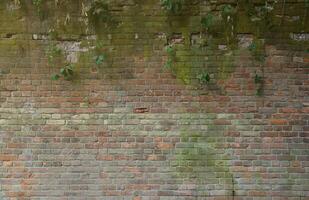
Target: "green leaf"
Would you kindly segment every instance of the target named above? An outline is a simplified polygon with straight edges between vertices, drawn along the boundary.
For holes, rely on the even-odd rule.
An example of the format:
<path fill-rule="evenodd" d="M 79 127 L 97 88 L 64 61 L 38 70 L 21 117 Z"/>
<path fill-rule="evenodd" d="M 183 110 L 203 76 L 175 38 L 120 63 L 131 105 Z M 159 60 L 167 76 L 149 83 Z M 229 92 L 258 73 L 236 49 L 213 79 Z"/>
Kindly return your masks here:
<path fill-rule="evenodd" d="M 171 46 L 167 46 L 166 48 L 166 52 L 167 52 L 169 56 L 174 56 L 175 52 L 174 48 Z"/>
<path fill-rule="evenodd" d="M 73 69 L 68 68 L 67 71 L 68 75 L 72 76 L 74 72 Z"/>
<path fill-rule="evenodd" d="M 208 84 L 210 82 L 211 78 L 209 73 L 207 72 L 203 72 L 197 75 L 197 79 L 199 80 L 200 84 Z"/>
<path fill-rule="evenodd" d="M 255 82 L 256 84 L 264 82 L 263 81 L 263 77 L 257 74 L 255 76 Z"/>
<path fill-rule="evenodd" d="M 202 18 L 201 22 L 204 27 L 207 28 L 211 27 L 213 25 L 214 17 L 212 14 L 208 14 L 207 16 Z"/>
<path fill-rule="evenodd" d="M 173 64 L 173 61 L 170 59 L 168 59 L 164 66 L 165 69 L 171 69 Z"/>
<path fill-rule="evenodd" d="M 101 55 L 96 56 L 95 59 L 95 63 L 98 65 L 102 64 L 105 59 L 105 56 L 101 54 Z"/>
<path fill-rule="evenodd" d="M 57 80 L 61 77 L 57 74 L 53 74 L 51 77 L 52 80 Z"/>
<path fill-rule="evenodd" d="M 66 72 L 65 66 L 64 68 L 62 68 L 60 69 L 60 73 L 64 75 Z"/>

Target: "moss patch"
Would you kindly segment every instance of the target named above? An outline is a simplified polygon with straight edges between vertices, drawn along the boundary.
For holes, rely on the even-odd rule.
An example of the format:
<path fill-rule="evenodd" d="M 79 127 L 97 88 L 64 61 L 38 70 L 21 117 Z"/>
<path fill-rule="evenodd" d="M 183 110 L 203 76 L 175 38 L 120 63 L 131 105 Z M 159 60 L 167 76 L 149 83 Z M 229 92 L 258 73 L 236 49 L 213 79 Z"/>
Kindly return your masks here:
<path fill-rule="evenodd" d="M 229 157 L 227 153 L 224 149 L 219 149 L 216 147 L 221 145 L 214 138 L 208 137 L 203 133 L 197 133 L 181 132 L 181 141 L 176 145 L 175 152 L 175 160 L 172 162 L 172 166 L 175 171 L 174 177 L 184 179 L 191 182 L 193 181 L 195 184 L 200 185 L 217 184 L 221 185 L 225 188 L 233 188 L 234 181 L 233 180 L 233 175 L 229 169 Z"/>

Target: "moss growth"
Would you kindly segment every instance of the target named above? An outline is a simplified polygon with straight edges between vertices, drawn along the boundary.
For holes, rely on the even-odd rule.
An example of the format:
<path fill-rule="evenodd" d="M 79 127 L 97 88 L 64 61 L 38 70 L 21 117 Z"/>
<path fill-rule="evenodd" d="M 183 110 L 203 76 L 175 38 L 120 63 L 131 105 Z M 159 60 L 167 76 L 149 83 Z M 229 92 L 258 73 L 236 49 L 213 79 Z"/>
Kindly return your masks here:
<path fill-rule="evenodd" d="M 229 74 L 233 72 L 235 66 L 233 62 L 234 61 L 234 57 L 233 52 L 228 52 L 230 53 L 227 53 L 218 59 L 219 63 L 218 79 L 224 79 L 228 78 Z"/>
<path fill-rule="evenodd" d="M 269 32 L 275 30 L 273 34 L 283 34 L 284 38 L 289 38 L 288 31 L 277 31 L 282 29 L 302 31 L 306 31 L 306 27 L 307 9 L 303 9 L 299 20 L 289 26 L 279 27 L 278 18 L 273 13 L 275 4 L 245 0 L 237 2 L 221 3 L 209 7 L 204 17 L 199 14 L 205 12 L 203 5 L 196 2 L 188 5 L 182 1 L 170 1 L 174 5 L 163 3 L 163 8 L 167 6 L 173 12 L 178 10 L 182 12 L 168 13 L 163 17 L 164 10 L 157 16 L 149 15 L 148 11 L 157 11 L 161 4 L 157 1 L 150 1 L 146 3 L 141 0 L 135 0 L 127 6 L 118 2 L 114 3 L 106 0 L 82 1 L 77 2 L 73 0 L 59 1 L 56 5 L 54 1 L 33 0 L 34 4 L 26 4 L 22 0 L 19 5 L 25 9 L 24 15 L 39 7 L 45 15 L 44 22 L 36 28 L 42 32 L 54 29 L 57 34 L 53 40 L 79 40 L 86 35 L 97 33 L 99 40 L 104 40 L 106 49 L 106 61 L 111 66 L 121 57 L 132 55 L 136 58 L 151 58 L 154 52 L 155 40 L 150 36 L 162 32 L 171 35 L 175 33 L 182 35 L 184 39 L 182 43 L 174 45 L 176 51 L 175 62 L 171 68 L 176 77 L 186 84 L 195 83 L 198 74 L 204 71 L 209 72 L 215 80 L 228 78 L 234 69 L 234 60 L 237 44 L 237 33 L 249 33 L 255 35 L 255 38 L 261 38 Z M 259 39 L 257 39 L 257 50 L 250 51 L 254 57 L 261 62 L 264 55 L 263 49 L 259 47 Z M 289 40 L 287 43 L 304 50 L 307 43 Z M 192 43 L 192 34 L 200 34 L 200 43 Z M 96 53 L 97 63 L 102 63 L 102 54 Z M 19 11 L 14 11 L 8 16 L 19 18 Z M 17 24 L 13 32 L 19 32 L 22 26 Z M 82 12 L 82 22 L 71 16 L 79 16 Z M 1 11 L 5 9 L 7 5 L 1 4 Z M 22 20 L 10 20 L 18 23 Z M 39 20 L 35 16 L 32 20 Z M 224 48 L 218 50 L 219 45 Z M 6 27 L 5 23 L 0 27 Z M 301 9 L 297 7 L 297 11 Z M 5 12 L 5 16 L 9 14 Z"/>
<path fill-rule="evenodd" d="M 182 9 L 184 5 L 185 1 L 186 0 L 160 0 L 160 2 L 164 9 L 165 9 L 173 14 L 175 14 L 181 12 Z"/>
<path fill-rule="evenodd" d="M 206 136 L 201 133 L 193 133 L 181 132 L 181 142 L 176 145 L 175 153 L 176 159 L 173 165 L 176 171 L 175 177 L 184 179 L 193 180 L 196 184 L 201 185 L 209 183 L 208 180 L 209 177 L 217 178 L 225 181 L 219 184 L 228 185 L 234 184 L 232 182 L 233 176 L 229 169 L 229 166 L 227 158 L 228 156 L 224 155 L 221 150 L 215 149 L 218 144 L 216 141 L 210 142 Z"/>

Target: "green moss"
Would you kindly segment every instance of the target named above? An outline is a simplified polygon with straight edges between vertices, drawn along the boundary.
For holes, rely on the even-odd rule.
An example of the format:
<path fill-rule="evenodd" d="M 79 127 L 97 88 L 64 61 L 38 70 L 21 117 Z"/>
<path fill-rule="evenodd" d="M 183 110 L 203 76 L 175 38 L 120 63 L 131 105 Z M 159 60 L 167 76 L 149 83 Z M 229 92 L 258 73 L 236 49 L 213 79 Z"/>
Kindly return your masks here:
<path fill-rule="evenodd" d="M 231 52 L 226 54 L 221 57 L 220 56 L 219 63 L 220 63 L 218 67 L 219 67 L 218 76 L 219 79 L 225 79 L 229 77 L 229 74 L 233 72 L 235 66 L 234 61 L 234 59 L 233 52 Z"/>
<path fill-rule="evenodd" d="M 172 14 L 176 14 L 180 12 L 181 12 L 182 9 L 184 5 L 183 5 L 185 2 L 185 0 L 160 0 L 160 2 L 164 9 L 165 9 Z"/>
<path fill-rule="evenodd" d="M 215 142 L 208 142 L 205 140 L 206 136 L 201 133 L 195 133 L 181 132 L 181 143 L 177 144 L 175 151 L 176 155 L 176 159 L 173 165 L 176 169 L 175 176 L 179 178 L 190 179 L 194 180 L 198 184 L 203 184 L 207 183 L 207 178 L 210 176 L 215 177 L 219 179 L 225 179 L 225 184 L 232 184 L 232 180 L 233 176 L 229 169 L 228 160 L 223 160 L 222 153 L 217 150 L 216 147 L 219 144 Z"/>

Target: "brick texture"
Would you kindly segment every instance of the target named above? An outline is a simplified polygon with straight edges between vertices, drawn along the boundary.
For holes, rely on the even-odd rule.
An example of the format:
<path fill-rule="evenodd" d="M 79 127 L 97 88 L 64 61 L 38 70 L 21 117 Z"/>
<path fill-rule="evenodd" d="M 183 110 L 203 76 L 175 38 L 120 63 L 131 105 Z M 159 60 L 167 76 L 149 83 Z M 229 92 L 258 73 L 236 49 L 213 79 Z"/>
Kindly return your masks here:
<path fill-rule="evenodd" d="M 285 1 L 283 18 L 281 1 L 275 6 L 276 22 L 281 27 L 265 37 L 266 59 L 263 69 L 254 59 L 246 49 L 241 49 L 244 43 L 239 44 L 240 50 L 232 55 L 234 66 L 219 68 L 220 63 L 225 63 L 226 53 L 224 43 L 215 50 L 208 51 L 201 56 L 194 55 L 186 50 L 176 51 L 178 63 L 201 66 L 208 65 L 213 77 L 211 85 L 203 86 L 189 83 L 174 76 L 171 71 L 162 69 L 168 57 L 164 49 L 167 43 L 174 43 L 180 48 L 190 46 L 191 36 L 200 31 L 200 18 L 209 8 L 214 10 L 222 4 L 236 1 L 190 1 L 182 16 L 169 16 L 161 7 L 158 0 L 140 0 L 116 1 L 110 5 L 112 13 L 118 23 L 116 27 L 109 30 L 103 25 L 100 30 L 86 30 L 79 17 L 81 1 L 76 1 L 50 12 L 43 12 L 48 15 L 41 20 L 30 1 L 21 1 L 27 4 L 15 5 L 14 1 L 4 0 L 0 2 L 0 199 L 9 200 L 205 200 L 309 200 L 309 89 L 308 16 L 304 1 L 289 0 Z M 61 66 L 48 63 L 48 57 L 45 52 L 51 40 L 46 38 L 52 26 L 59 31 L 57 38 L 53 40 L 67 53 L 65 58 L 75 64 L 77 77 L 72 81 L 62 80 L 52 81 L 50 77 L 52 73 L 58 72 Z M 96 42 L 95 37 L 103 41 L 103 49 L 107 59 L 98 68 L 93 61 L 92 50 Z M 262 96 L 256 96 L 257 86 L 254 81 L 255 73 L 263 71 L 264 89 Z M 62 25 L 66 12 L 72 13 L 67 26 Z M 168 34 L 176 34 L 176 38 L 168 38 Z M 56 27 L 56 15 L 61 23 Z M 251 33 L 241 30 L 239 35 Z"/>

